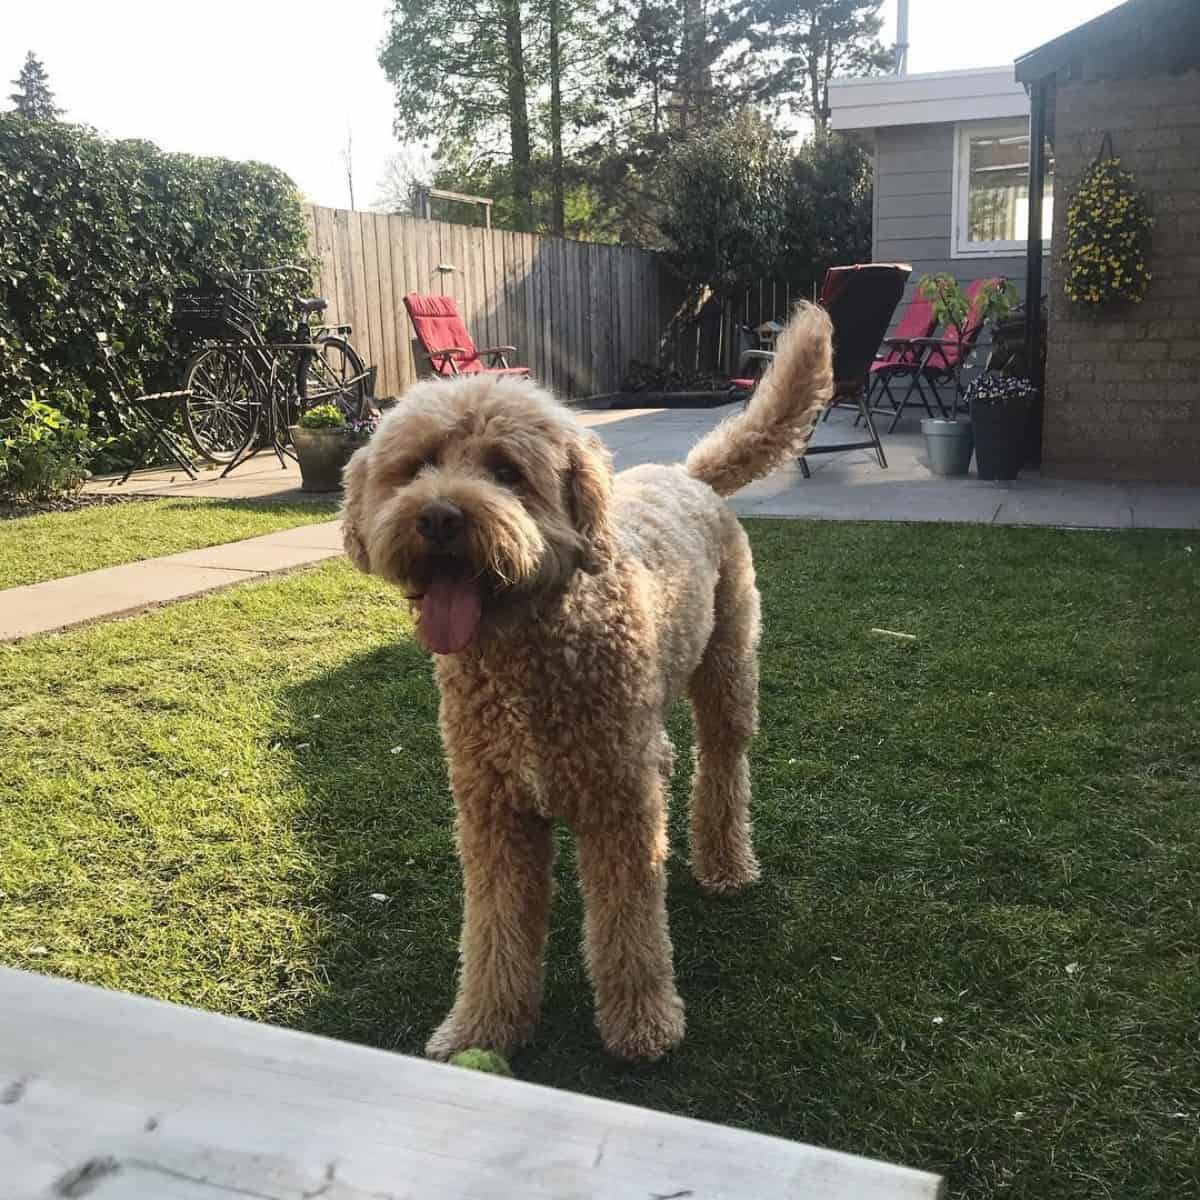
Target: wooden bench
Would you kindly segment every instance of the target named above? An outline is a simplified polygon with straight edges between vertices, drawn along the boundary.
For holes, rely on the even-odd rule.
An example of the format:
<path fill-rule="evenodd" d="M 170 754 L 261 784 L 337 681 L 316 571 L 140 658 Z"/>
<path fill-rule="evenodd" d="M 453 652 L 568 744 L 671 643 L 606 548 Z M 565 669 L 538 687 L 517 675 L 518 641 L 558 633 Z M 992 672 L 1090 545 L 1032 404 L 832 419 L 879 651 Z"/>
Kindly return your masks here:
<path fill-rule="evenodd" d="M 623 1200 L 712 1200 L 719 1197 L 818 1200 L 931 1200 L 942 1193 L 936 1176 L 794 1143 L 40 976 L 0 968 L 0 1194 L 8 1200 L 319 1200 L 359 1200 L 605 1197 Z"/>

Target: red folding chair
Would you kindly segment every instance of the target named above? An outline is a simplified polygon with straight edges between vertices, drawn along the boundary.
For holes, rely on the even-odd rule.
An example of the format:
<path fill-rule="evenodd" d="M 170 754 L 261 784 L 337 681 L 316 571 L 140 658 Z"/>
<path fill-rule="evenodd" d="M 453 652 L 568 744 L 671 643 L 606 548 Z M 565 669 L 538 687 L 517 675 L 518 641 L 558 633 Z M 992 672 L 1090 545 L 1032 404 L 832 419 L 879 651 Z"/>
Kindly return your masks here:
<path fill-rule="evenodd" d="M 984 323 L 983 305 L 978 304 L 982 290 L 989 284 L 1005 286 L 1005 277 L 980 278 L 972 282 L 967 293 L 969 304 L 968 314 L 961 331 L 951 326 L 944 330 L 942 337 L 923 337 L 910 339 L 909 347 L 920 356 L 915 363 L 895 373 L 911 375 L 911 381 L 891 421 L 889 432 L 894 431 L 914 391 L 919 395 L 928 415 L 933 416 L 924 384 L 929 386 L 941 416 L 945 419 L 948 415 L 939 393 L 939 387 L 952 385 L 954 390 L 952 404 L 956 412 L 963 398 L 962 371 L 973 353 Z"/>
<path fill-rule="evenodd" d="M 867 396 L 872 412 L 894 416 L 901 404 L 891 391 L 892 382 L 911 375 L 919 365 L 925 352 L 924 348 L 915 344 L 918 340 L 932 337 L 937 325 L 933 302 L 915 292 L 891 335 L 882 341 L 883 352 L 877 354 L 870 368 Z M 881 407 L 884 397 L 890 404 L 890 408 Z M 934 415 L 926 402 L 928 416 Z"/>
<path fill-rule="evenodd" d="M 402 298 L 416 337 L 435 374 L 448 377 L 478 373 L 486 373 L 513 376 L 529 376 L 530 367 L 508 366 L 508 355 L 517 353 L 514 346 L 500 346 L 477 349 L 459 312 L 454 297 L 412 294 Z"/>

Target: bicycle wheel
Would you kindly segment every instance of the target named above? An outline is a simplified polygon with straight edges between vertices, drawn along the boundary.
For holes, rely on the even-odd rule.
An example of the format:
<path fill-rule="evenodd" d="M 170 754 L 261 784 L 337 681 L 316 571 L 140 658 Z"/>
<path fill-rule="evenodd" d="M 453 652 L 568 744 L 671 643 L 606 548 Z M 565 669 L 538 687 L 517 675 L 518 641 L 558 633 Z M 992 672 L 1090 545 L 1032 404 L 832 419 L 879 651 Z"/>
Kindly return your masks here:
<path fill-rule="evenodd" d="M 352 346 L 342 337 L 329 336 L 318 339 L 312 352 L 305 352 L 298 373 L 298 387 L 301 410 L 306 410 L 321 404 L 336 404 L 348 422 L 357 419 L 365 412 L 367 396 L 367 380 L 364 365 Z"/>
<path fill-rule="evenodd" d="M 255 438 L 261 416 L 261 406 L 253 367 L 242 350 L 222 347 L 210 347 L 199 351 L 189 362 L 185 372 L 184 387 L 192 393 L 184 400 L 184 426 L 188 439 L 201 455 L 214 463 L 228 463 Z"/>

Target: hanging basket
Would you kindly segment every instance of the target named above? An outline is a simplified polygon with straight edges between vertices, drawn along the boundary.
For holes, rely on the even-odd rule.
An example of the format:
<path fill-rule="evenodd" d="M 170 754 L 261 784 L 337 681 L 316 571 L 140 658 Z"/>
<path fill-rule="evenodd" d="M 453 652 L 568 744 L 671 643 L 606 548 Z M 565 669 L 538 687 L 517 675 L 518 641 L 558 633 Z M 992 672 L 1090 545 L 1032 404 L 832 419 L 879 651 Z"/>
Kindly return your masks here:
<path fill-rule="evenodd" d="M 1136 189 L 1132 174 L 1120 166 L 1120 159 L 1113 156 L 1110 136 L 1106 134 L 1098 157 L 1084 173 L 1067 209 L 1064 284 L 1069 299 L 1079 304 L 1100 305 L 1116 301 L 1141 302 L 1152 277 L 1146 265 L 1149 232 L 1153 223 L 1144 196 Z"/>

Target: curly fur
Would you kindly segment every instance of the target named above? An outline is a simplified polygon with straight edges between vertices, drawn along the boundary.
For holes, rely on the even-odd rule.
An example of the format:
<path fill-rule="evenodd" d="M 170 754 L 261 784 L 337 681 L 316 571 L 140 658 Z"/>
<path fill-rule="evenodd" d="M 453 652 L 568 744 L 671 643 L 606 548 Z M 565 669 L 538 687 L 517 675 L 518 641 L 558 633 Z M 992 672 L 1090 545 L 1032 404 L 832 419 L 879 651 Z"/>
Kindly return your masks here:
<path fill-rule="evenodd" d="M 418 606 L 418 635 L 437 649 L 448 628 L 463 645 L 435 656 L 441 726 L 456 809 L 456 838 L 464 876 L 462 967 L 456 1003 L 426 1048 L 436 1058 L 476 1045 L 508 1052 L 531 1036 L 539 1013 L 553 866 L 552 821 L 565 821 L 575 834 L 585 911 L 585 952 L 602 1040 L 617 1056 L 654 1059 L 678 1044 L 684 1033 L 684 1009 L 675 988 L 665 903 L 666 791 L 674 759 L 663 723 L 670 705 L 686 694 L 693 708 L 698 739 L 690 809 L 691 863 L 700 884 L 712 892 L 732 892 L 758 878 L 750 834 L 748 746 L 756 725 L 759 603 L 749 545 L 737 519 L 718 497 L 768 472 L 802 447 L 831 391 L 830 331 L 823 312 L 803 305 L 781 342 L 779 356 L 747 410 L 700 441 L 685 466 L 642 466 L 613 477 L 609 455 L 568 409 L 529 382 L 483 376 L 422 382 L 412 389 L 347 466 L 343 528 L 346 551 L 357 565 L 404 588 Z M 462 521 L 431 543 L 430 514 L 458 513 Z"/>

